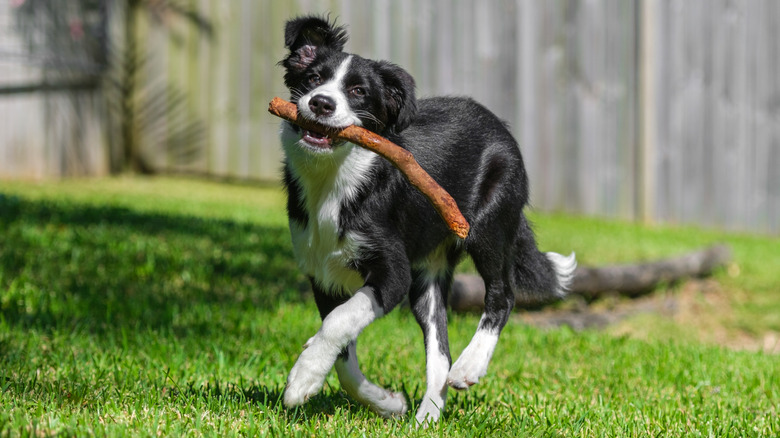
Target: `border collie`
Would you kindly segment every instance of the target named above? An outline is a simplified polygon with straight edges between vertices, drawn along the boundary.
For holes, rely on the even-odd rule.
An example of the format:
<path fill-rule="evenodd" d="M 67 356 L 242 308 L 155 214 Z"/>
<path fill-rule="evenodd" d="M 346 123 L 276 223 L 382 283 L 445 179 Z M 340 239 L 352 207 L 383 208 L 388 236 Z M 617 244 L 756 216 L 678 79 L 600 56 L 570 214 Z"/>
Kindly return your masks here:
<path fill-rule="evenodd" d="M 285 69 L 284 81 L 301 116 L 335 129 L 355 124 L 380 134 L 410 151 L 421 165 L 455 200 L 472 229 L 466 240 L 454 237 L 428 201 L 389 163 L 371 151 L 283 122 L 281 131 L 288 216 L 295 256 L 301 270 L 309 277 L 322 322 L 321 329 L 309 339 L 288 377 L 283 399 L 287 407 L 299 406 L 320 390 L 328 373 L 335 366 L 343 390 L 383 417 L 402 416 L 408 409 L 403 393 L 389 391 L 369 381 L 361 372 L 356 354 L 356 339 L 364 328 L 393 309 L 407 296 L 413 313 L 423 332 L 426 356 L 426 391 L 415 416 L 418 423 L 438 420 L 445 406 L 447 388 L 467 389 L 485 375 L 501 331 L 509 318 L 517 293 L 542 302 L 563 296 L 576 264 L 574 256 L 540 252 L 523 210 L 528 200 L 528 182 L 518 145 L 503 122 L 483 106 L 468 98 L 444 97 L 416 100 L 414 79 L 405 70 L 389 62 L 371 60 L 342 51 L 348 38 L 345 29 L 319 16 L 305 16 L 286 22 L 285 43 L 290 52 L 280 63 Z M 486 284 L 485 308 L 473 339 L 453 365 L 448 344 L 446 304 L 455 266 L 468 253 Z"/>

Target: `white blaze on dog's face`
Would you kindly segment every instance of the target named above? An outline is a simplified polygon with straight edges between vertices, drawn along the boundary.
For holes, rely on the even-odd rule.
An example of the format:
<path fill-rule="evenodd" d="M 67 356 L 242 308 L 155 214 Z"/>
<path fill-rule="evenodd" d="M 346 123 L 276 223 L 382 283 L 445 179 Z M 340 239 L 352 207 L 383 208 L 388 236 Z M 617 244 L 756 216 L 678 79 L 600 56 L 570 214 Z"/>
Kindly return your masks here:
<path fill-rule="evenodd" d="M 315 121 L 325 126 L 340 129 L 352 125 L 357 125 L 381 134 L 399 132 L 410 124 L 416 109 L 416 101 L 414 95 L 414 80 L 406 71 L 388 62 L 368 60 L 359 56 L 342 52 L 339 44 L 335 46 L 306 44 L 295 49 L 283 63 L 287 70 L 285 82 L 291 92 L 291 100 L 297 104 L 299 115 L 304 118 Z M 311 152 L 319 153 L 330 152 L 338 143 L 324 135 L 292 127 L 300 137 L 300 145 Z"/>
<path fill-rule="evenodd" d="M 364 93 L 364 89 L 357 85 L 350 90 L 345 90 L 345 78 L 353 56 L 347 56 L 337 67 L 335 72 L 326 80 L 325 73 L 314 71 L 310 73 L 307 79 L 314 88 L 301 97 L 297 103 L 299 114 L 305 118 L 315 120 L 324 125 L 336 128 L 341 128 L 351 125 L 362 125 L 361 120 L 351 108 L 347 93 Z"/>

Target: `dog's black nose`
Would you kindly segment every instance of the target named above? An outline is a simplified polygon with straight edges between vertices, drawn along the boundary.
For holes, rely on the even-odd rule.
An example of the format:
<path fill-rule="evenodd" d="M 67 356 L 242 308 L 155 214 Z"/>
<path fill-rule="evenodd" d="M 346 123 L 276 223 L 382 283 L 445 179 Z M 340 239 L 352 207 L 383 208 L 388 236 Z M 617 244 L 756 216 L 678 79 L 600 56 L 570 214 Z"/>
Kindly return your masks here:
<path fill-rule="evenodd" d="M 336 103 L 332 98 L 322 95 L 315 95 L 310 99 L 309 103 L 309 107 L 314 114 L 318 116 L 326 116 L 331 114 L 335 111 L 336 107 Z"/>

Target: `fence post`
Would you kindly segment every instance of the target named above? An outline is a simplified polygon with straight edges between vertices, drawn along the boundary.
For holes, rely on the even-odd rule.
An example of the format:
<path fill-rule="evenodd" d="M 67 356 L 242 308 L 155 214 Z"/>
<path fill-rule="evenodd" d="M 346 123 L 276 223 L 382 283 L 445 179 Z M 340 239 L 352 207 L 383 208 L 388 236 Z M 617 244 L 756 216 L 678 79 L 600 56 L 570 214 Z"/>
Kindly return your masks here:
<path fill-rule="evenodd" d="M 638 185 L 639 189 L 637 194 L 639 198 L 637 204 L 639 212 L 639 218 L 646 223 L 655 220 L 656 186 L 656 161 L 657 131 L 656 114 L 657 116 L 656 87 L 657 58 L 656 43 L 658 0 L 642 0 L 638 12 L 639 35 L 640 41 L 638 58 L 639 64 L 639 98 L 638 102 L 639 126 L 639 141 L 638 168 L 639 178 Z"/>

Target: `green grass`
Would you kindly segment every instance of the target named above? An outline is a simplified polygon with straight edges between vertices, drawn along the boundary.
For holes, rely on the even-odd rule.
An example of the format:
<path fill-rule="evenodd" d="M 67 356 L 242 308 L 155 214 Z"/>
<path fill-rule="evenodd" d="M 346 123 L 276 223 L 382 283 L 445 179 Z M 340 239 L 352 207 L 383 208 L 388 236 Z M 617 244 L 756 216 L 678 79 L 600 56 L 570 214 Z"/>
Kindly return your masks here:
<path fill-rule="evenodd" d="M 381 420 L 341 393 L 336 375 L 330 375 L 323 391 L 302 408 L 287 411 L 279 402 L 287 374 L 305 341 L 318 329 L 319 321 L 305 280 L 295 268 L 279 189 L 178 179 L 121 178 L 38 184 L 0 182 L 0 436 L 225 436 L 286 435 L 309 436 L 780 436 L 780 368 L 777 355 L 720 348 L 705 332 L 682 337 L 703 327 L 695 321 L 678 321 L 646 316 L 630 322 L 641 335 L 559 329 L 545 331 L 514 322 L 506 326 L 487 377 L 466 393 L 450 392 L 446 416 L 432 430 L 416 431 L 411 416 L 395 421 Z M 677 227 L 644 227 L 633 224 L 568 216 L 533 214 L 542 248 L 564 252 L 575 249 L 581 262 L 591 264 L 628 262 L 672 255 L 715 242 L 726 242 L 734 248 L 735 264 L 714 276 L 729 304 L 701 318 L 721 323 L 728 334 L 757 337 L 780 328 L 780 303 L 778 239 Z M 376 382 L 406 393 L 414 406 L 424 391 L 424 355 L 420 330 L 407 310 L 400 308 L 368 328 L 359 340 L 363 371 Z M 451 315 L 450 338 L 455 356 L 464 348 L 477 324 L 478 315 Z"/>

